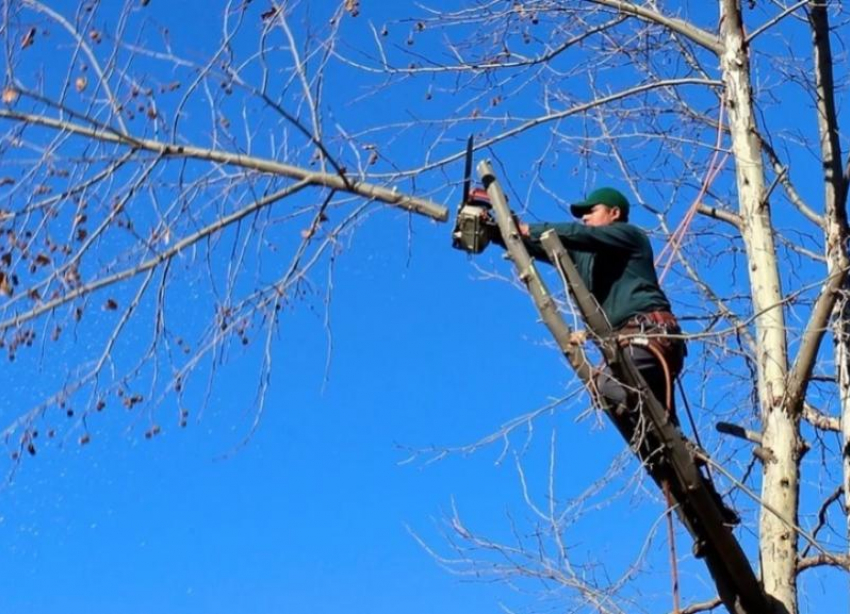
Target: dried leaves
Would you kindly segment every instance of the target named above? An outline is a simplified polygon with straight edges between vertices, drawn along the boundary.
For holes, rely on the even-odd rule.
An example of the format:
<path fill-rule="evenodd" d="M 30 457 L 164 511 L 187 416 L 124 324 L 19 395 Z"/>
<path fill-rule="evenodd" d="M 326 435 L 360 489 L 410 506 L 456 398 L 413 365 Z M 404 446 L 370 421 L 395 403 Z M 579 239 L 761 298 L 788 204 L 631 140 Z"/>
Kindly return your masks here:
<path fill-rule="evenodd" d="M 81 276 L 79 272 L 78 264 L 73 264 L 66 269 L 63 275 L 64 280 L 66 284 L 70 287 L 75 287 L 79 285 L 81 281 Z"/>
<path fill-rule="evenodd" d="M 17 90 L 10 86 L 6 86 L 3 91 L 2 96 L 2 100 L 4 104 L 10 105 L 14 103 L 18 99 L 19 95 Z"/>
<path fill-rule="evenodd" d="M 35 41 L 36 31 L 36 27 L 32 27 L 23 35 L 21 42 L 21 49 L 25 49 L 33 45 Z"/>
<path fill-rule="evenodd" d="M 10 280 L 10 276 L 4 271 L 0 271 L 0 292 L 7 297 L 11 297 L 14 291 L 13 286 Z"/>
<path fill-rule="evenodd" d="M 126 409 L 131 410 L 138 404 L 144 400 L 143 396 L 139 394 L 135 394 L 129 395 L 129 394 L 124 396 L 123 403 Z"/>
<path fill-rule="evenodd" d="M 351 14 L 352 17 L 357 17 L 360 12 L 360 0 L 345 0 L 344 7 L 347 12 Z"/>
<path fill-rule="evenodd" d="M 0 340 L 0 347 L 5 347 L 8 352 L 8 357 L 9 361 L 14 361 L 18 350 L 22 347 L 31 347 L 35 341 L 36 337 L 35 331 L 28 329 L 20 329 L 13 333 L 10 337 L 4 340 Z"/>
<path fill-rule="evenodd" d="M 279 8 L 274 6 L 261 14 L 261 20 L 264 21 L 270 20 L 278 14 Z"/>

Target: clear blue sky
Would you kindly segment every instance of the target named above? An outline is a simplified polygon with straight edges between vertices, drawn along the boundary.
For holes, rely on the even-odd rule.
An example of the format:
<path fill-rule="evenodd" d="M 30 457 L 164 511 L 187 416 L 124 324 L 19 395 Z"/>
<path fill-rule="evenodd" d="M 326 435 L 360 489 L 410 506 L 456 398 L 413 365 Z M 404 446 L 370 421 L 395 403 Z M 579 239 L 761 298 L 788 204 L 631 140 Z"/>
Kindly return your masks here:
<path fill-rule="evenodd" d="M 257 348 L 221 371 L 215 392 L 202 416 L 193 411 L 200 398 L 187 398 L 191 418 L 186 429 L 176 428 L 173 406 L 162 412 L 163 435 L 147 440 L 144 423 L 118 411 L 99 414 L 90 422 L 91 444 L 78 446 L 75 431 L 23 463 L 12 484 L 0 491 L 0 614 L 57 612 L 198 614 L 241 613 L 477 614 L 528 605 L 525 597 L 495 583 L 450 575 L 413 537 L 413 532 L 443 556 L 455 557 L 444 536 L 454 504 L 468 526 L 479 534 L 511 542 L 513 522 L 524 537 L 532 534 L 537 520 L 525 505 L 514 457 L 521 455 L 531 499 L 546 508 L 550 444 L 555 434 L 559 502 L 580 495 L 607 471 L 624 447 L 612 428 L 592 416 L 576 420 L 588 402 L 582 398 L 512 433 L 506 456 L 500 439 L 472 454 L 454 453 L 435 463 L 426 451 L 410 460 L 410 451 L 468 446 L 511 420 L 576 390 L 524 292 L 479 270 L 510 273 L 495 249 L 474 261 L 450 248 L 450 228 L 387 209 L 371 216 L 348 241 L 334 273 L 330 365 L 323 313 L 306 302 L 284 316 L 274 350 L 274 375 L 260 429 L 241 446 L 255 416 Z M 570 552 L 588 563 L 587 575 L 599 572 L 591 562 L 603 560 L 612 576 L 627 572 L 663 508 L 630 479 L 636 468 L 630 463 L 605 490 L 587 497 L 588 510 L 568 532 Z M 178 54 L 200 60 L 213 48 L 220 28 L 220 3 L 206 0 L 151 1 L 146 10 L 166 28 Z M 0 376 L 6 392 L 0 411 L 4 420 L 19 411 L 18 399 L 28 399 L 64 376 L 61 367 L 75 361 L 71 352 L 47 369 L 32 363 L 10 365 Z M 670 608 L 664 530 L 647 545 L 651 553 L 641 588 L 648 612 Z M 369 42 L 368 23 L 412 14 L 409 4 L 364 1 L 361 16 L 342 29 L 355 46 Z M 383 120 L 399 103 L 379 95 L 346 117 L 347 104 L 333 104 L 333 115 L 352 130 Z M 528 155 L 513 140 L 492 152 L 510 165 L 518 193 L 524 193 Z M 572 160 L 553 163 L 554 186 L 570 198 L 582 190 L 570 174 Z M 325 88 L 344 101 L 363 91 L 334 67 Z M 704 594 L 701 565 L 683 564 L 683 594 Z M 458 179 L 431 175 L 420 190 L 447 196 L 441 183 Z M 187 286 L 183 319 L 194 319 L 192 299 L 205 291 Z M 394 150 L 402 165 L 421 162 L 419 152 Z M 70 17 L 76 2 L 64 0 L 48 3 Z M 443 111 L 456 103 L 436 96 L 431 107 Z M 255 20 L 267 6 L 254 1 L 247 15 Z M 546 136 L 530 132 L 522 143 L 539 145 Z M 292 19 L 295 37 L 304 36 L 300 21 Z M 687 552 L 691 543 L 680 534 L 678 547 Z M 754 506 L 738 499 L 750 514 Z M 424 95 L 412 86 L 409 95 Z"/>

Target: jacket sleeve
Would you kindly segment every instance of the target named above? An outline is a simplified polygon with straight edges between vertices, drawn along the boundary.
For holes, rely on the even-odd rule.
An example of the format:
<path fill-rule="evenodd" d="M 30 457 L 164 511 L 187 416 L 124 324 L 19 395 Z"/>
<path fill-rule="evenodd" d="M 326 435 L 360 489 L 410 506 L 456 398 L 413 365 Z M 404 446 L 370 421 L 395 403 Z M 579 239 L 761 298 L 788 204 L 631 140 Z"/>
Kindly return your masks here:
<path fill-rule="evenodd" d="M 549 229 L 554 229 L 566 248 L 573 250 L 593 252 L 609 249 L 628 251 L 633 251 L 639 248 L 638 239 L 631 226 L 624 223 L 615 223 L 607 226 L 597 227 L 591 227 L 578 223 L 545 223 L 529 225 L 530 238 L 526 241 L 531 250 L 532 245 L 546 256 L 540 244 L 540 236 Z M 533 257 L 538 258 L 536 252 Z"/>
<path fill-rule="evenodd" d="M 540 237 L 544 232 L 550 229 L 555 229 L 564 243 L 564 236 L 560 229 L 573 225 L 568 223 L 564 224 L 540 223 L 540 224 L 529 224 L 529 236 L 523 238 L 523 242 L 531 257 L 542 262 L 549 263 L 548 255 L 542 245 Z M 496 229 L 491 238 L 494 243 L 504 248 L 506 247 L 505 243 L 500 233 Z"/>

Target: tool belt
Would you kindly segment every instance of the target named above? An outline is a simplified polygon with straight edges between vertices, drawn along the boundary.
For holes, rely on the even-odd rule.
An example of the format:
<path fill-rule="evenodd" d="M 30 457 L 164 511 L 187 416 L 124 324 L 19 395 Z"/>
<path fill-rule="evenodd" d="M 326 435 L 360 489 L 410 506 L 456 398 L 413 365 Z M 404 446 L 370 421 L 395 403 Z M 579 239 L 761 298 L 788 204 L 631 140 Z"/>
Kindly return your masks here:
<path fill-rule="evenodd" d="M 678 322 L 676 318 L 671 312 L 665 311 L 655 311 L 647 313 L 639 314 L 629 319 L 622 327 L 635 327 L 639 328 L 642 326 L 651 325 L 668 328 L 679 328 Z"/>
<path fill-rule="evenodd" d="M 687 351 L 677 319 L 673 314 L 667 311 L 655 311 L 636 315 L 631 318 L 616 331 L 618 343 L 623 347 L 634 344 L 653 347 L 663 357 L 674 378 L 681 371 Z"/>

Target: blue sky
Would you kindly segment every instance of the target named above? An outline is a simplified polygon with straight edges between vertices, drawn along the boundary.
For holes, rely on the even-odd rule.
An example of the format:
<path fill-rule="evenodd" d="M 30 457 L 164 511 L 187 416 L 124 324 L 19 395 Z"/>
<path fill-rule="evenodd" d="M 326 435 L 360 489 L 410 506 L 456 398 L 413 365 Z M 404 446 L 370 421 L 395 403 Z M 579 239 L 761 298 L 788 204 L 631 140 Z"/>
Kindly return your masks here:
<path fill-rule="evenodd" d="M 413 612 L 490 612 L 499 588 L 460 581 L 443 572 L 408 533 L 407 526 L 443 549 L 439 530 L 452 499 L 480 531 L 503 532 L 507 495 L 516 502 L 518 488 L 511 461 L 494 467 L 498 449 L 430 464 L 397 464 L 409 455 L 397 446 L 464 445 L 496 429 L 504 421 L 555 394 L 563 376 L 557 356 L 525 337 L 540 334 L 533 326 L 499 327 L 473 342 L 464 340 L 466 314 L 509 309 L 533 315 L 523 296 L 501 284 L 473 282 L 465 256 L 445 249 L 438 258 L 416 250 L 408 267 L 402 250 L 359 255 L 372 263 L 358 271 L 340 271 L 335 300 L 333 365 L 326 385 L 321 379 L 326 354 L 308 325 L 290 324 L 266 415 L 257 434 L 240 450 L 228 454 L 243 436 L 252 416 L 245 400 L 253 395 L 251 376 L 236 369 L 226 375 L 234 380 L 202 419 L 182 431 L 171 427 L 159 438 L 147 441 L 138 430 L 127 434 L 123 417 L 95 428 L 92 444 L 79 448 L 72 439 L 61 449 L 49 449 L 24 464 L 13 485 L 3 492 L 2 549 L 11 564 L 0 585 L 2 611 L 49 612 L 61 607 L 66 611 L 273 612 L 395 611 L 400 607 Z M 506 381 L 489 381 L 492 373 L 512 371 L 540 354 L 548 357 L 532 374 L 519 370 Z M 449 293 L 431 282 L 441 268 L 461 295 Z M 447 241 L 446 228 L 426 227 L 436 248 Z M 508 354 L 496 350 L 503 336 L 521 351 Z M 594 439 L 609 443 L 610 434 L 597 433 Z M 446 331 L 438 335 L 420 334 L 436 327 Z M 405 312 L 384 325 L 393 311 Z M 376 367 L 386 373 L 375 380 Z"/>
<path fill-rule="evenodd" d="M 136 414 L 111 407 L 86 419 L 92 443 L 79 446 L 80 421 L 48 413 L 36 456 L 23 461 L 12 483 L 0 491 L 0 612 L 47 612 L 277 613 L 485 613 L 509 609 L 565 607 L 523 592 L 540 586 L 517 581 L 517 592 L 488 578 L 451 575 L 413 536 L 448 558 L 455 557 L 445 536 L 453 506 L 474 533 L 498 540 L 533 539 L 539 522 L 524 499 L 516 462 L 525 470 L 528 499 L 545 508 L 553 440 L 557 459 L 554 480 L 560 506 L 591 490 L 567 532 L 569 550 L 589 578 L 625 574 L 642 548 L 649 548 L 634 608 L 662 612 L 670 607 L 666 541 L 658 494 L 638 479 L 635 463 L 619 464 L 623 443 L 603 420 L 583 414 L 587 407 L 525 294 L 506 281 L 511 271 L 495 249 L 473 260 L 450 248 L 450 227 L 379 207 L 344 242 L 333 271 L 333 301 L 323 305 L 326 276 L 315 273 L 315 291 L 286 309 L 273 344 L 274 372 L 259 429 L 245 442 L 255 418 L 259 343 L 232 352 L 204 409 L 197 389 Z M 463 117 L 429 155 L 435 158 L 460 151 L 469 129 L 498 132 L 500 121 L 468 122 L 470 106 L 439 79 L 426 103 L 427 81 L 409 80 L 383 94 L 367 95 L 380 81 L 335 64 L 327 71 L 325 118 L 355 132 L 377 123 L 437 118 L 454 112 Z M 533 202 L 530 218 L 564 215 L 558 203 L 532 183 L 533 170 L 564 200 L 605 177 L 557 149 L 541 162 L 536 156 L 553 141 L 548 128 L 502 143 L 486 153 L 509 168 L 513 202 L 523 209 Z M 70 365 L 96 346 L 116 315 L 95 309 L 61 352 L 22 356 L 0 373 L 6 393 L 0 413 L 5 422 L 62 382 Z M 220 9 L 203 0 L 151 1 L 143 41 L 157 48 L 164 32 L 178 55 L 200 61 L 214 48 L 220 31 Z M 409 168 L 423 163 L 421 144 L 437 138 L 436 127 L 379 130 L 374 137 L 383 155 L 374 172 L 391 172 L 387 159 Z M 174 296 L 173 319 L 189 331 L 210 316 L 202 275 L 187 274 Z M 356 21 L 347 17 L 342 30 L 350 49 L 371 44 L 369 24 L 410 15 L 412 3 L 366 3 Z M 462 163 L 401 184 L 454 206 Z M 696 417 L 704 429 L 748 394 L 718 373 L 713 393 Z M 388 41 L 404 54 L 434 50 L 441 37 L 426 30 L 410 50 L 405 41 L 415 22 L 392 24 Z M 565 397 L 572 399 L 472 453 L 467 448 L 514 419 Z M 206 143 L 209 111 L 194 99 L 182 124 L 187 136 Z M 499 87 L 514 122 L 541 112 L 538 101 L 510 96 L 514 82 Z M 686 559 L 681 567 L 684 596 L 707 595 L 702 566 Z M 269 230 L 268 239 L 285 254 L 297 240 L 298 222 Z M 263 116 L 257 154 L 271 155 L 280 119 Z M 143 319 L 116 355 L 120 365 L 149 339 Z M 827 572 L 806 595 L 815 604 L 836 585 Z M 322 25 L 335 3 L 299 4 Z M 258 278 L 283 265 L 272 258 L 256 264 Z M 64 0 L 48 4 L 69 17 L 77 3 Z M 470 82 L 486 105 L 492 83 Z M 755 506 L 736 494 L 735 505 L 752 519 Z M 247 14 L 253 25 L 265 7 L 255 0 Z M 162 82 L 188 75 L 178 69 L 157 73 Z M 615 477 L 597 493 L 591 489 L 606 471 Z M 160 437 L 144 437 L 152 420 L 163 427 Z M 673 213 L 675 220 L 685 211 L 687 185 Z M 733 258 L 713 267 L 725 275 L 738 263 Z M 296 37 L 306 36 L 300 15 L 291 21 Z M 248 44 L 258 27 L 250 25 L 236 43 Z M 238 94 L 224 103 L 226 111 L 241 111 Z M 654 224 L 646 210 L 636 209 L 637 223 Z M 45 427 L 60 432 L 53 442 L 43 445 Z M 140 68 L 162 70 L 157 61 L 138 59 Z M 181 407 L 190 413 L 187 428 L 177 426 Z M 717 186 L 718 200 L 732 191 L 728 181 Z M 691 545 L 679 530 L 678 548 L 686 553 Z M 698 310 L 684 300 L 676 305 L 685 313 Z M 117 22 L 107 7 L 101 9 L 107 24 Z M 231 252 L 215 252 L 223 266 Z M 665 202 L 648 186 L 647 198 Z M 681 289 L 683 281 L 673 275 L 669 284 Z M 222 244 L 240 236 L 231 229 Z M 614 69 L 601 78 L 618 80 Z"/>

